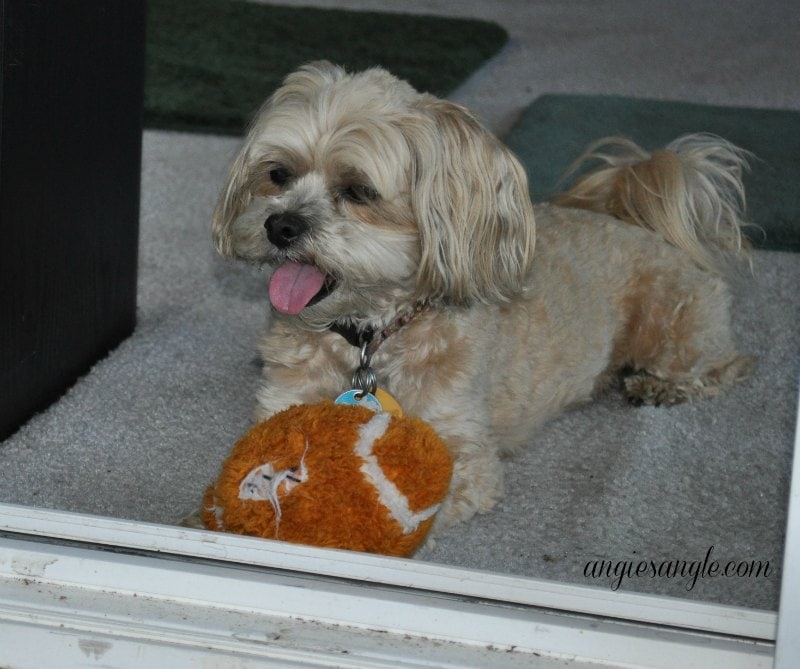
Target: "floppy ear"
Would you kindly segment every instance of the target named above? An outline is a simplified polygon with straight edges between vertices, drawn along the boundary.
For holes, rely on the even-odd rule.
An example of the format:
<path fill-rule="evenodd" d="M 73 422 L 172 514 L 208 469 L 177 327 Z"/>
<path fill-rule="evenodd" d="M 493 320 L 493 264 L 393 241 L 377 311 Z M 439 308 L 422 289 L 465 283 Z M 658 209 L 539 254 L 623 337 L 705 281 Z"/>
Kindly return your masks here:
<path fill-rule="evenodd" d="M 252 122 L 242 148 L 230 168 L 226 183 L 218 199 L 212 220 L 212 236 L 219 252 L 224 256 L 229 257 L 233 255 L 232 239 L 229 232 L 232 224 L 246 208 L 250 202 L 252 195 L 250 191 L 253 165 L 258 162 L 257 152 L 269 125 L 271 116 L 280 108 L 286 110 L 286 115 L 290 117 L 294 114 L 297 108 L 303 109 L 318 90 L 326 85 L 336 82 L 345 76 L 345 70 L 327 61 L 315 61 L 302 66 L 287 76 L 281 86 L 266 100 Z"/>
<path fill-rule="evenodd" d="M 233 257 L 233 247 L 230 229 L 233 223 L 248 205 L 252 197 L 248 185 L 247 144 L 239 153 L 229 169 L 228 178 L 219 196 L 212 218 L 212 237 L 218 251 L 223 257 Z"/>
<path fill-rule="evenodd" d="M 521 290 L 532 259 L 535 239 L 535 226 L 525 171 L 513 154 L 492 135 L 463 107 L 425 95 L 418 104 L 421 115 L 405 128 L 413 154 L 412 201 L 421 236 L 421 262 L 418 275 L 418 288 L 423 297 L 441 297 L 455 303 L 506 300 Z"/>

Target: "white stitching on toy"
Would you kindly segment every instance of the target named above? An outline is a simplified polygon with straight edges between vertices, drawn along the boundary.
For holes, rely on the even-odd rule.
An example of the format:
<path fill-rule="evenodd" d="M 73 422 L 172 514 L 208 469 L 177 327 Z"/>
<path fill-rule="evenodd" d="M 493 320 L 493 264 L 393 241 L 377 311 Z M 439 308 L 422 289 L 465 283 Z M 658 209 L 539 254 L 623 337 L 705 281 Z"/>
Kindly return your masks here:
<path fill-rule="evenodd" d="M 378 413 L 359 428 L 360 437 L 355 447 L 355 453 L 364 461 L 360 469 L 367 479 L 377 491 L 380 503 L 384 506 L 392 517 L 402 527 L 404 534 L 409 534 L 415 531 L 421 523 L 433 516 L 438 510 L 440 505 L 436 504 L 416 513 L 412 512 L 408 504 L 408 500 L 398 488 L 385 475 L 376 457 L 372 452 L 375 442 L 383 436 L 388 428 L 392 415 L 388 413 Z"/>

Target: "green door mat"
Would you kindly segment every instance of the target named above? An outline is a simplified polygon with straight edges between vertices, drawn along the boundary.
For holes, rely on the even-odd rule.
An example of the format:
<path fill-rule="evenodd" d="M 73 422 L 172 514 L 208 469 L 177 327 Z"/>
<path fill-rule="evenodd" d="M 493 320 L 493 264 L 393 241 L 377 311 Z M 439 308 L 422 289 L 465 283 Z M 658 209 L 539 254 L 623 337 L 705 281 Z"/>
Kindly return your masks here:
<path fill-rule="evenodd" d="M 716 134 L 753 153 L 750 173 L 745 176 L 748 219 L 762 229 L 747 232 L 755 247 L 766 249 L 800 251 L 800 113 L 794 111 L 735 108 L 606 96 L 546 95 L 534 101 L 506 138 L 508 145 L 520 158 L 528 170 L 534 200 L 541 200 L 556 191 L 558 182 L 568 167 L 592 141 L 610 135 L 624 135 L 649 150 L 660 148 L 676 137 L 687 133 L 706 132 Z"/>
<path fill-rule="evenodd" d="M 506 43 L 508 34 L 498 25 L 481 21 L 381 13 L 282 7 L 230 0 L 148 0 L 145 125 L 154 128 L 241 134 L 264 100 L 291 70 L 308 61 L 325 59 L 354 70 L 381 65 L 420 89 L 443 97 Z"/>

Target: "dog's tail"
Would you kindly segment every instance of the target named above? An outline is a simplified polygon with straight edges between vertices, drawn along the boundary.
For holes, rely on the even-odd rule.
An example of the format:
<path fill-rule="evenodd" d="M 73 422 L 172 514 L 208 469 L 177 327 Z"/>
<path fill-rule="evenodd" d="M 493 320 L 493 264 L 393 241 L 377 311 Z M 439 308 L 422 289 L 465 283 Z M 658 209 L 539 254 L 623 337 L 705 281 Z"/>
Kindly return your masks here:
<path fill-rule="evenodd" d="M 570 188 L 551 199 L 555 204 L 605 213 L 655 232 L 690 255 L 699 266 L 718 273 L 733 260 L 749 259 L 749 244 L 742 233 L 745 198 L 742 175 L 747 168 L 748 153 L 719 137 L 707 134 L 693 134 L 680 137 L 661 150 L 649 153 L 627 139 L 617 137 L 605 138 L 592 144 L 567 172 L 567 176 L 575 173 L 586 161 L 599 160 L 604 164 L 578 178 Z"/>

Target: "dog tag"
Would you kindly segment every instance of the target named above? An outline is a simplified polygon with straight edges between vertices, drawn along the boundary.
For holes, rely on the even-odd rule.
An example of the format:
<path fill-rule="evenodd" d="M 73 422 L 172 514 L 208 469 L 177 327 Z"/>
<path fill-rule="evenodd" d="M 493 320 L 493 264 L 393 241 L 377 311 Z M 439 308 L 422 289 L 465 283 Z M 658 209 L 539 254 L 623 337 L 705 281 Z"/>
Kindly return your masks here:
<path fill-rule="evenodd" d="M 396 417 L 400 417 L 404 414 L 399 404 L 393 396 L 381 388 L 377 388 L 375 394 L 369 393 L 363 393 L 357 389 L 353 389 L 343 393 L 335 399 L 335 404 L 362 406 L 376 412 L 386 412 Z"/>
<path fill-rule="evenodd" d="M 382 412 L 383 408 L 380 401 L 373 394 L 364 392 L 356 389 L 352 389 L 343 393 L 336 398 L 335 404 L 351 406 L 361 406 L 376 412 Z"/>
<path fill-rule="evenodd" d="M 389 413 L 398 418 L 403 416 L 403 411 L 396 399 L 386 391 L 381 388 L 377 388 L 375 392 L 376 399 L 380 402 L 385 412 Z"/>

